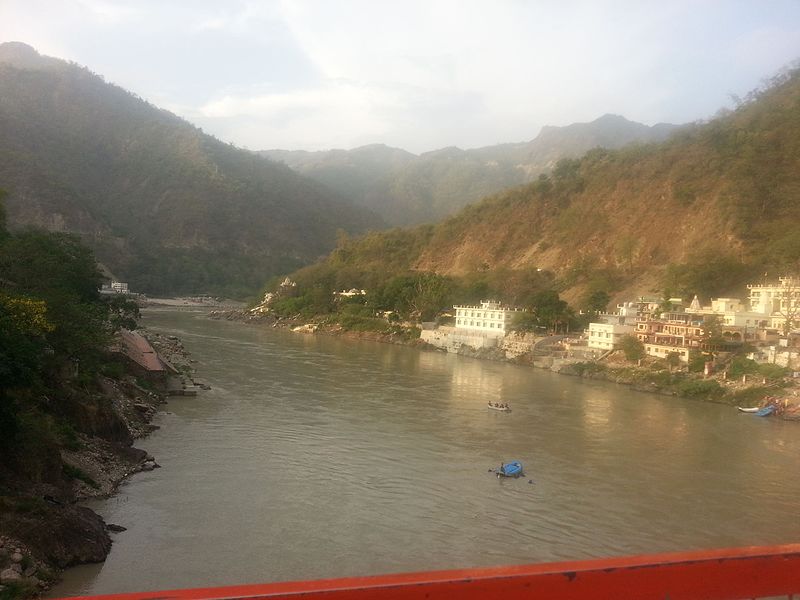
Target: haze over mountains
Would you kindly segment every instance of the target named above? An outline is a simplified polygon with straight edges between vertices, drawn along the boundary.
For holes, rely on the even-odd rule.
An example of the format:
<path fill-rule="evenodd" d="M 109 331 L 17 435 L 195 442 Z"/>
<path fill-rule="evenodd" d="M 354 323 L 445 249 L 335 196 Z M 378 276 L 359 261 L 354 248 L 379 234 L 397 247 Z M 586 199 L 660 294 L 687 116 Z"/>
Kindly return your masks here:
<path fill-rule="evenodd" d="M 332 249 L 338 229 L 354 233 L 382 226 L 380 218 L 352 205 L 333 191 L 280 165 L 221 142 L 167 111 L 161 110 L 79 66 L 39 55 L 33 48 L 21 43 L 0 44 L 0 187 L 9 193 L 6 203 L 11 226 L 31 225 L 78 233 L 90 244 L 101 262 L 135 289 L 154 293 L 216 291 L 239 295 L 259 288 L 271 276 L 312 261 Z"/>
<path fill-rule="evenodd" d="M 677 129 L 677 125 L 659 124 L 651 127 L 630 121 L 621 116 L 607 114 L 589 123 L 577 123 L 563 127 L 545 126 L 534 140 L 527 142 L 502 144 L 467 150 L 451 147 L 416 155 L 403 150 L 382 145 L 370 145 L 350 150 L 310 151 L 265 150 L 260 153 L 326 185 L 364 207 L 378 212 L 391 225 L 410 225 L 437 221 L 486 196 L 507 188 L 529 182 L 539 175 L 550 171 L 559 159 L 578 157 L 594 147 L 619 148 L 631 143 L 661 142 Z"/>

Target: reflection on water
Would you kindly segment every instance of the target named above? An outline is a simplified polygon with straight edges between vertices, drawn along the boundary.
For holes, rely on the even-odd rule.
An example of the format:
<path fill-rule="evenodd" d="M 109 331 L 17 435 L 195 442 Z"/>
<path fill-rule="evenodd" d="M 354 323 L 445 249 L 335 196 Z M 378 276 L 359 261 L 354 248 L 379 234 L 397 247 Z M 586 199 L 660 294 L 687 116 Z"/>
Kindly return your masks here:
<path fill-rule="evenodd" d="M 112 552 L 105 564 L 74 569 L 55 594 L 104 593 L 519 563 L 737 545 L 784 543 L 800 539 L 798 461 L 800 429 L 796 424 L 741 415 L 729 407 L 637 393 L 613 384 L 588 382 L 528 368 L 382 344 L 356 342 L 207 320 L 195 312 L 147 311 L 146 325 L 182 337 L 212 390 L 196 398 L 173 398 L 157 421 L 161 429 L 139 444 L 155 455 L 163 469 L 137 475 L 113 499 L 93 505 L 107 520 L 129 528 L 116 536 Z M 512 458 L 524 462 L 527 478 L 498 481 L 487 469 Z M 510 414 L 486 410 L 489 401 L 511 403 Z"/>

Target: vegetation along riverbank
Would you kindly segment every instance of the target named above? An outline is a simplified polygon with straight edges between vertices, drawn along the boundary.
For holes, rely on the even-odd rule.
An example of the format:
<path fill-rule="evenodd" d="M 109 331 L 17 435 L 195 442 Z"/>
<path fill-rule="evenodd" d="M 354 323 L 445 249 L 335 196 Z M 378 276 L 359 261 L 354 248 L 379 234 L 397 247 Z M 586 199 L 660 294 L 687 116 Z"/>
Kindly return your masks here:
<path fill-rule="evenodd" d="M 5 228 L 0 204 L 0 381 L 0 535 L 0 598 L 28 597 L 48 589 L 58 578 L 60 570 L 76 564 L 103 561 L 111 548 L 112 534 L 125 528 L 104 522 L 96 513 L 78 504 L 81 500 L 112 495 L 123 480 L 137 472 L 159 467 L 154 458 L 132 444 L 155 429 L 150 422 L 172 387 L 182 388 L 180 381 L 190 382 L 193 369 L 179 340 L 148 334 L 161 358 L 143 350 L 149 342 L 135 331 L 139 307 L 122 296 L 100 296 L 101 278 L 93 254 L 71 235 L 29 230 L 11 234 Z M 164 368 L 145 369 L 141 363 L 148 354 Z"/>
<path fill-rule="evenodd" d="M 497 320 L 504 311 L 513 318 L 502 323 L 503 331 L 490 335 L 473 324 L 455 323 L 458 311 L 480 311 L 480 306 L 448 306 L 444 305 L 458 287 L 450 283 L 448 294 L 430 295 L 426 300 L 414 296 L 427 294 L 423 274 L 396 279 L 371 294 L 365 290 L 334 291 L 325 299 L 316 280 L 311 280 L 315 300 L 309 301 L 308 283 L 299 283 L 287 278 L 274 285 L 261 302 L 245 309 L 211 311 L 210 316 L 275 327 L 286 327 L 300 333 L 317 333 L 415 346 L 427 350 L 445 350 L 469 357 L 512 362 L 594 380 L 606 380 L 647 392 L 747 407 L 774 405 L 776 416 L 794 420 L 800 418 L 800 382 L 790 367 L 797 359 L 799 351 L 789 342 L 782 348 L 779 341 L 795 342 L 791 334 L 781 339 L 777 331 L 765 327 L 761 339 L 752 330 L 745 341 L 733 342 L 724 334 L 718 317 L 683 311 L 676 306 L 676 301 L 640 301 L 637 319 L 651 327 L 663 319 L 694 318 L 696 337 L 683 349 L 676 347 L 658 357 L 647 353 L 645 345 L 636 335 L 629 319 L 625 335 L 615 334 L 615 340 L 598 349 L 586 337 L 591 322 L 617 321 L 625 315 L 604 313 L 604 306 L 578 314 L 551 289 L 535 293 L 527 310 L 503 309 L 500 303 L 492 304 Z M 771 360 L 763 360 L 765 349 L 774 353 Z M 598 303 L 606 304 L 609 298 L 597 296 Z M 421 315 L 427 312 L 430 321 L 421 321 Z M 661 352 L 661 348 L 651 346 L 650 351 Z M 778 355 L 784 364 L 775 364 Z M 728 327 L 726 335 L 737 328 Z"/>

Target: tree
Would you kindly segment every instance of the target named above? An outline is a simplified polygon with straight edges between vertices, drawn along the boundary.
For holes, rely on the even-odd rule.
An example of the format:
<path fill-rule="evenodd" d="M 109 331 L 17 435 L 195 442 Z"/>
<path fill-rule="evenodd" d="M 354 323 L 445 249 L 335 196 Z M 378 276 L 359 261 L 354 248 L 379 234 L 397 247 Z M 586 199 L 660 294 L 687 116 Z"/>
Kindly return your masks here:
<path fill-rule="evenodd" d="M 620 346 L 628 361 L 638 361 L 646 356 L 644 345 L 637 337 L 630 335 L 626 335 L 621 339 Z"/>
<path fill-rule="evenodd" d="M 800 317 L 800 277 L 793 276 L 784 278 L 782 292 L 777 313 L 784 319 L 782 328 L 784 336 L 787 336 L 794 327 L 798 325 L 798 320 Z"/>
<path fill-rule="evenodd" d="M 412 295 L 409 299 L 409 305 L 413 313 L 417 314 L 421 321 L 432 320 L 440 310 L 446 306 L 449 295 L 451 291 L 451 283 L 447 278 L 433 273 L 424 273 L 419 275 L 414 283 Z"/>
<path fill-rule="evenodd" d="M 674 368 L 679 366 L 681 361 L 679 353 L 674 351 L 668 353 L 665 358 L 671 372 Z"/>
<path fill-rule="evenodd" d="M 619 258 L 625 266 L 626 271 L 629 273 L 633 271 L 633 261 L 635 257 L 638 244 L 637 238 L 629 235 L 620 238 L 617 243 L 617 251 Z"/>
<path fill-rule="evenodd" d="M 108 319 L 111 330 L 115 332 L 122 328 L 132 330 L 137 328 L 140 315 L 138 304 L 134 301 L 123 295 L 116 294 L 107 301 L 109 314 Z"/>
<path fill-rule="evenodd" d="M 590 312 L 597 313 L 605 311 L 610 301 L 610 297 L 608 293 L 602 290 L 598 290 L 593 292 L 586 298 L 585 303 L 586 310 Z"/>
<path fill-rule="evenodd" d="M 513 329 L 519 331 L 527 331 L 548 330 L 555 333 L 563 327 L 567 329 L 574 320 L 574 313 L 567 303 L 561 299 L 556 291 L 548 289 L 535 292 L 524 304 L 528 311 L 516 314 L 512 325 Z"/>

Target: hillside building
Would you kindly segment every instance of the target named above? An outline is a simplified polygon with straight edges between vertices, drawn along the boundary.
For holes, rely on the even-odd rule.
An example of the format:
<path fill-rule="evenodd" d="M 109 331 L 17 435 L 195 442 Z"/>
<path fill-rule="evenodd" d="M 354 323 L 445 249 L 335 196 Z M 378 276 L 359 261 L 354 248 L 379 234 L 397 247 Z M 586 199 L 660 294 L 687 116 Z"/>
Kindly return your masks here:
<path fill-rule="evenodd" d="M 515 316 L 524 310 L 523 309 L 507 307 L 494 300 L 486 300 L 477 305 L 454 305 L 454 326 L 445 326 L 428 328 L 423 327 L 420 338 L 427 343 L 445 349 L 449 352 L 458 352 L 463 345 L 477 350 L 501 346 L 506 335 L 510 330 Z"/>
<path fill-rule="evenodd" d="M 747 286 L 750 291 L 749 299 L 751 312 L 763 314 L 769 321 L 769 326 L 780 330 L 786 333 L 800 326 L 800 278 L 794 277 L 781 277 L 777 284 L 753 284 Z"/>
<path fill-rule="evenodd" d="M 619 348 L 622 340 L 626 335 L 635 335 L 638 310 L 637 303 L 627 302 L 617 306 L 617 313 L 601 313 L 596 316 L 586 332 L 588 348 L 606 351 Z"/>
<path fill-rule="evenodd" d="M 455 326 L 457 330 L 462 330 L 501 337 L 510 329 L 514 318 L 522 309 L 506 307 L 502 306 L 499 302 L 491 300 L 481 301 L 480 306 L 468 305 L 454 305 L 455 315 Z"/>

